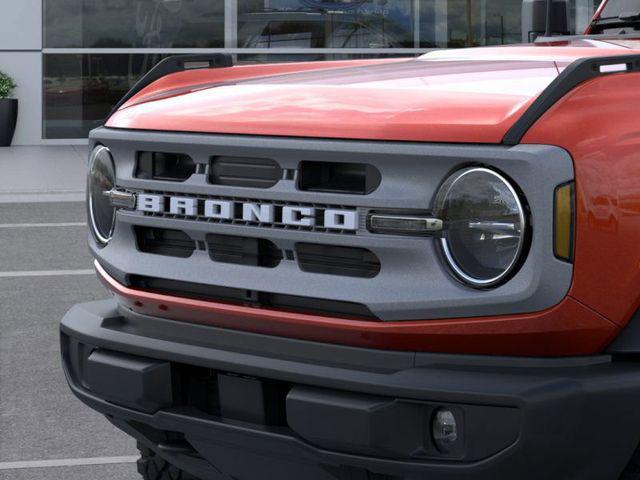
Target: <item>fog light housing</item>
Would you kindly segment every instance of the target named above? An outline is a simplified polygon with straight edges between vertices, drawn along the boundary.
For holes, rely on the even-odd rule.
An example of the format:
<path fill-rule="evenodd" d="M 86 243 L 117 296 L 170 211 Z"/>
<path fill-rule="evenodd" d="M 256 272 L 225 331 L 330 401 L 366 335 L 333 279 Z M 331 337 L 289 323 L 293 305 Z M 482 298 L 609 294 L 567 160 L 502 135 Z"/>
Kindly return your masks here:
<path fill-rule="evenodd" d="M 444 408 L 436 411 L 436 412 L 432 420 L 432 435 L 435 446 L 442 453 L 450 453 L 455 447 L 460 437 L 459 428 L 458 423 L 454 414 L 451 410 Z"/>

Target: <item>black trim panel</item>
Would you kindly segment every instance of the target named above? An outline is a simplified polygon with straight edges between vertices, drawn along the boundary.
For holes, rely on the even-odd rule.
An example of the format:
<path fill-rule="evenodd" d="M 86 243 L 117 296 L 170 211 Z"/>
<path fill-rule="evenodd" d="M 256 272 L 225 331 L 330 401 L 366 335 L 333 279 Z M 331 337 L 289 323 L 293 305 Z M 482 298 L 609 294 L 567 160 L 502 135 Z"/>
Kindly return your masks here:
<path fill-rule="evenodd" d="M 105 120 L 105 122 L 121 107 L 130 99 L 152 83 L 168 75 L 187 70 L 206 68 L 224 68 L 233 66 L 233 57 L 228 54 L 214 53 L 216 54 L 177 55 L 166 58 L 161 61 L 156 65 L 134 85 L 131 89 L 115 106 Z"/>
<path fill-rule="evenodd" d="M 638 309 L 620 335 L 611 343 L 607 349 L 607 353 L 613 355 L 636 355 L 640 354 L 640 307 Z"/>

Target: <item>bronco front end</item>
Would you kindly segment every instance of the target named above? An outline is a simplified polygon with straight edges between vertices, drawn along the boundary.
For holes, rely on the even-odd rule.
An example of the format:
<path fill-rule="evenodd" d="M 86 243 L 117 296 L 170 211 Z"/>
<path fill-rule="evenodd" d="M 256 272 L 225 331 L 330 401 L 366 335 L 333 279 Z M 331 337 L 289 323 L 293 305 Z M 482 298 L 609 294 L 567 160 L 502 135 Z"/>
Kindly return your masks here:
<path fill-rule="evenodd" d="M 88 184 L 89 242 L 98 276 L 114 298 L 75 306 L 61 322 L 65 375 L 75 395 L 140 442 L 139 470 L 145 478 L 268 479 L 640 479 L 636 450 L 640 441 L 640 169 L 640 39 L 589 36 L 545 39 L 531 45 L 432 52 L 419 58 L 233 67 L 227 55 L 171 57 L 159 65 L 122 101 L 103 127 L 91 132 Z"/>

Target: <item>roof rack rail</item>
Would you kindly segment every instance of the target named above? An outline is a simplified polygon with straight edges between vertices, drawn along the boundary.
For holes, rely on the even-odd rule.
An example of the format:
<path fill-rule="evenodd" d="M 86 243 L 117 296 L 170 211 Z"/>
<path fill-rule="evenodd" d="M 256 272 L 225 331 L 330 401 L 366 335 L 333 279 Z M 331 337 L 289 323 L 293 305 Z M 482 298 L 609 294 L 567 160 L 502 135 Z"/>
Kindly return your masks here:
<path fill-rule="evenodd" d="M 636 72 L 640 72 L 640 55 L 625 55 L 619 56 L 598 57 L 579 59 L 567 66 L 559 76 L 548 86 L 510 129 L 505 136 L 502 143 L 506 145 L 518 145 L 524 136 L 537 120 L 564 96 L 582 83 L 595 78 L 607 75 Z"/>
<path fill-rule="evenodd" d="M 168 57 L 160 61 L 154 67 L 135 83 L 135 85 L 125 94 L 111 111 L 105 120 L 105 122 L 123 105 L 134 96 L 146 87 L 157 80 L 170 74 L 188 70 L 218 68 L 233 67 L 233 58 L 231 55 L 222 53 L 209 53 L 207 54 L 181 55 L 176 55 Z"/>

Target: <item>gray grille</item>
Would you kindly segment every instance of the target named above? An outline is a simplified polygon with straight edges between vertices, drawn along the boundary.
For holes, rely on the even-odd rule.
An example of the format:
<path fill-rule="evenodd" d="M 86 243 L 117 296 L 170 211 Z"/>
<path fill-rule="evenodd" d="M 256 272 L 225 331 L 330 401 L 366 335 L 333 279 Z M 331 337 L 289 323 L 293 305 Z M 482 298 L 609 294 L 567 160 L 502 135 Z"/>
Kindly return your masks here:
<path fill-rule="evenodd" d="M 359 219 L 355 232 L 337 231 L 314 227 L 298 227 L 233 220 L 228 221 L 168 214 L 144 214 L 135 211 L 119 210 L 113 239 L 104 249 L 89 239 L 93 253 L 121 282 L 134 275 L 142 277 L 315 299 L 330 304 L 352 303 L 364 306 L 382 321 L 494 316 L 538 311 L 554 306 L 566 296 L 572 280 L 572 265 L 556 259 L 553 254 L 553 200 L 555 186 L 574 179 L 572 159 L 563 149 L 542 145 L 522 145 L 514 147 L 483 145 L 444 145 L 390 142 L 349 141 L 132 131 L 101 128 L 92 133 L 91 146 L 100 143 L 110 148 L 116 163 L 118 188 L 134 192 L 267 204 L 355 210 Z M 493 290 L 481 291 L 464 286 L 456 280 L 443 262 L 435 238 L 376 234 L 367 230 L 366 218 L 370 211 L 430 211 L 439 186 L 452 172 L 470 165 L 483 165 L 504 173 L 520 187 L 531 209 L 532 240 L 529 255 L 520 269 L 509 282 Z M 376 188 L 365 195 L 339 189 L 325 192 L 300 190 L 297 181 L 302 162 L 327 162 L 371 165 L 379 172 L 381 181 Z M 283 169 L 282 178 L 269 188 L 212 184 L 205 172 L 213 157 L 269 158 Z M 276 267 L 268 268 L 252 265 L 211 261 L 205 247 L 208 235 L 226 235 L 247 238 L 262 238 L 285 254 Z M 308 244 L 370 252 L 379 262 L 376 275 L 329 274 L 314 260 L 312 268 L 301 269 L 296 248 L 297 244 Z M 185 182 L 135 178 L 136 151 L 161 151 L 184 152 L 200 167 Z M 199 247 L 187 258 L 155 255 L 136 250 L 135 227 L 184 231 Z"/>

